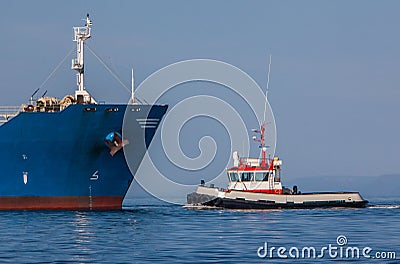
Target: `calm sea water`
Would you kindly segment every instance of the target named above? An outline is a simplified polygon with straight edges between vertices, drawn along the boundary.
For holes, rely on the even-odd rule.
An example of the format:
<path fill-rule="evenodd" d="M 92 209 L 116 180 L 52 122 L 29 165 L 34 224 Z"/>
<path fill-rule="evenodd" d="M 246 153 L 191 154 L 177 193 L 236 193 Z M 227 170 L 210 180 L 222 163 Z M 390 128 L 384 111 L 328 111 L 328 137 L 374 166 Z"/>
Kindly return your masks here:
<path fill-rule="evenodd" d="M 0 263 L 62 263 L 66 262 L 79 263 L 152 263 L 156 262 L 173 263 L 181 262 L 194 263 L 204 262 L 215 263 L 272 263 L 293 262 L 287 251 L 294 247 L 301 251 L 305 247 L 315 247 L 319 255 L 321 248 L 330 245 L 339 247 L 336 240 L 339 235 L 346 236 L 347 242 L 342 248 L 350 247 L 371 248 L 370 256 L 378 252 L 395 252 L 398 260 L 385 260 L 367 259 L 362 256 L 358 259 L 330 258 L 326 251 L 324 259 L 297 259 L 295 263 L 311 263 L 344 260 L 359 263 L 400 263 L 400 199 L 371 199 L 372 206 L 364 209 L 325 209 L 303 210 L 247 211 L 223 210 L 191 210 L 178 206 L 140 199 L 125 202 L 126 211 L 93 212 L 63 211 L 8 211 L 0 212 Z M 284 247 L 289 258 L 285 260 L 278 257 L 275 250 L 272 260 L 269 255 L 261 259 L 256 252 L 266 241 L 269 251 L 271 247 Z"/>

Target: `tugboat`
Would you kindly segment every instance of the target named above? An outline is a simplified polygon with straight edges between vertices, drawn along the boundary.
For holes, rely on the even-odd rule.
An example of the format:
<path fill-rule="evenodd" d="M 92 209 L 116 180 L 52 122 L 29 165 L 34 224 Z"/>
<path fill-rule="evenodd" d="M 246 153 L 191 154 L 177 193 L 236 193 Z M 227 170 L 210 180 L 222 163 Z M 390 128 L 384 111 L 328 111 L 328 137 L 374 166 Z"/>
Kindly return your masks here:
<path fill-rule="evenodd" d="M 187 202 L 189 206 L 209 206 L 226 208 L 231 209 L 292 209 L 326 207 L 364 207 L 369 203 L 357 192 L 323 192 L 301 193 L 295 185 L 292 189 L 283 187 L 281 181 L 281 174 L 282 160 L 277 157 L 270 159 L 266 157 L 266 148 L 264 142 L 265 125 L 263 124 L 260 130 L 252 130 L 261 134 L 261 140 L 262 158 L 240 158 L 237 151 L 233 152 L 234 167 L 227 169 L 229 184 L 227 189 L 220 189 L 211 185 L 206 187 L 203 179 L 196 191 L 187 195 Z"/>
<path fill-rule="evenodd" d="M 202 180 L 196 191 L 187 195 L 187 202 L 189 207 L 205 206 L 218 207 L 232 209 L 294 209 L 307 208 L 330 207 L 364 207 L 369 203 L 357 192 L 323 192 L 301 193 L 296 185 L 291 189 L 283 187 L 281 181 L 281 173 L 282 161 L 277 157 L 267 158 L 267 148 L 265 145 L 265 121 L 259 130 L 253 129 L 253 132 L 261 134 L 261 138 L 253 137 L 254 140 L 260 143 L 262 158 L 240 158 L 237 151 L 233 152 L 234 167 L 227 169 L 227 174 L 229 181 L 228 189 L 220 189 L 213 186 L 215 185 L 206 186 L 204 180 Z"/>

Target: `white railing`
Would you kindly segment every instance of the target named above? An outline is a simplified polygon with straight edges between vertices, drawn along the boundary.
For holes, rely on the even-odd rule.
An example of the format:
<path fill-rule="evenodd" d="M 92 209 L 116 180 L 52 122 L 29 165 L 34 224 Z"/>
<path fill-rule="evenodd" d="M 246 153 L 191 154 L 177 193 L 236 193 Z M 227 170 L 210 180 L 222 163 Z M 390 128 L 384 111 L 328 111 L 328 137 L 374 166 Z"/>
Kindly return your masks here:
<path fill-rule="evenodd" d="M 14 117 L 20 113 L 22 109 L 21 108 L 20 106 L 0 106 L 0 123 L 5 123 L 9 121 L 12 117 Z"/>
<path fill-rule="evenodd" d="M 260 166 L 261 160 L 262 159 L 255 158 L 251 158 L 245 157 L 240 159 L 241 163 L 241 164 L 249 166 Z"/>

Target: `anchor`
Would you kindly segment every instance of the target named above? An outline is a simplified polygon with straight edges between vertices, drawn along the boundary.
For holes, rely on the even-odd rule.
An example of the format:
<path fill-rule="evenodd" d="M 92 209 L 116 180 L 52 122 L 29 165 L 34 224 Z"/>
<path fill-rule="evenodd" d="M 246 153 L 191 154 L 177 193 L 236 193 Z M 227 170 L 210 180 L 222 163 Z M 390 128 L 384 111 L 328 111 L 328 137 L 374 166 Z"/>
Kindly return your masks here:
<path fill-rule="evenodd" d="M 104 140 L 106 144 L 110 149 L 110 155 L 113 156 L 121 149 L 126 145 L 130 143 L 129 142 L 128 140 L 123 140 L 121 134 L 118 132 L 112 131 L 114 132 L 111 132 L 106 136 Z"/>

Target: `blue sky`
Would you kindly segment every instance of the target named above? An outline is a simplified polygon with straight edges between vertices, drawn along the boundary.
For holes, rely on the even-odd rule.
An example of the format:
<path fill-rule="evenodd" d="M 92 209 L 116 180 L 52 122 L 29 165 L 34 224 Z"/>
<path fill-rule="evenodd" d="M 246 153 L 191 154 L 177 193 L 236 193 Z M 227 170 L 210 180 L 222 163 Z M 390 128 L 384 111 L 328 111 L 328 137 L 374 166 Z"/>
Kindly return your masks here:
<path fill-rule="evenodd" d="M 169 64 L 182 60 L 201 58 L 221 60 L 241 68 L 265 88 L 269 53 L 273 55 L 269 98 L 276 120 L 278 137 L 277 152 L 284 162 L 285 177 L 294 178 L 308 176 L 369 176 L 400 173 L 399 150 L 400 77 L 399 48 L 400 2 L 395 1 L 145 1 L 0 1 L 0 30 L 1 46 L 0 53 L 1 105 L 17 105 L 27 101 L 30 95 L 42 82 L 74 45 L 72 41 L 72 26 L 82 25 L 81 19 L 89 12 L 94 23 L 93 37 L 88 43 L 124 81 L 129 86 L 130 68 L 134 64 L 136 81 L 141 82 L 151 73 Z M 113 102 L 127 102 L 129 94 L 88 54 L 86 86 L 97 99 Z M 75 90 L 75 76 L 68 59 L 40 91 L 60 97 Z"/>

